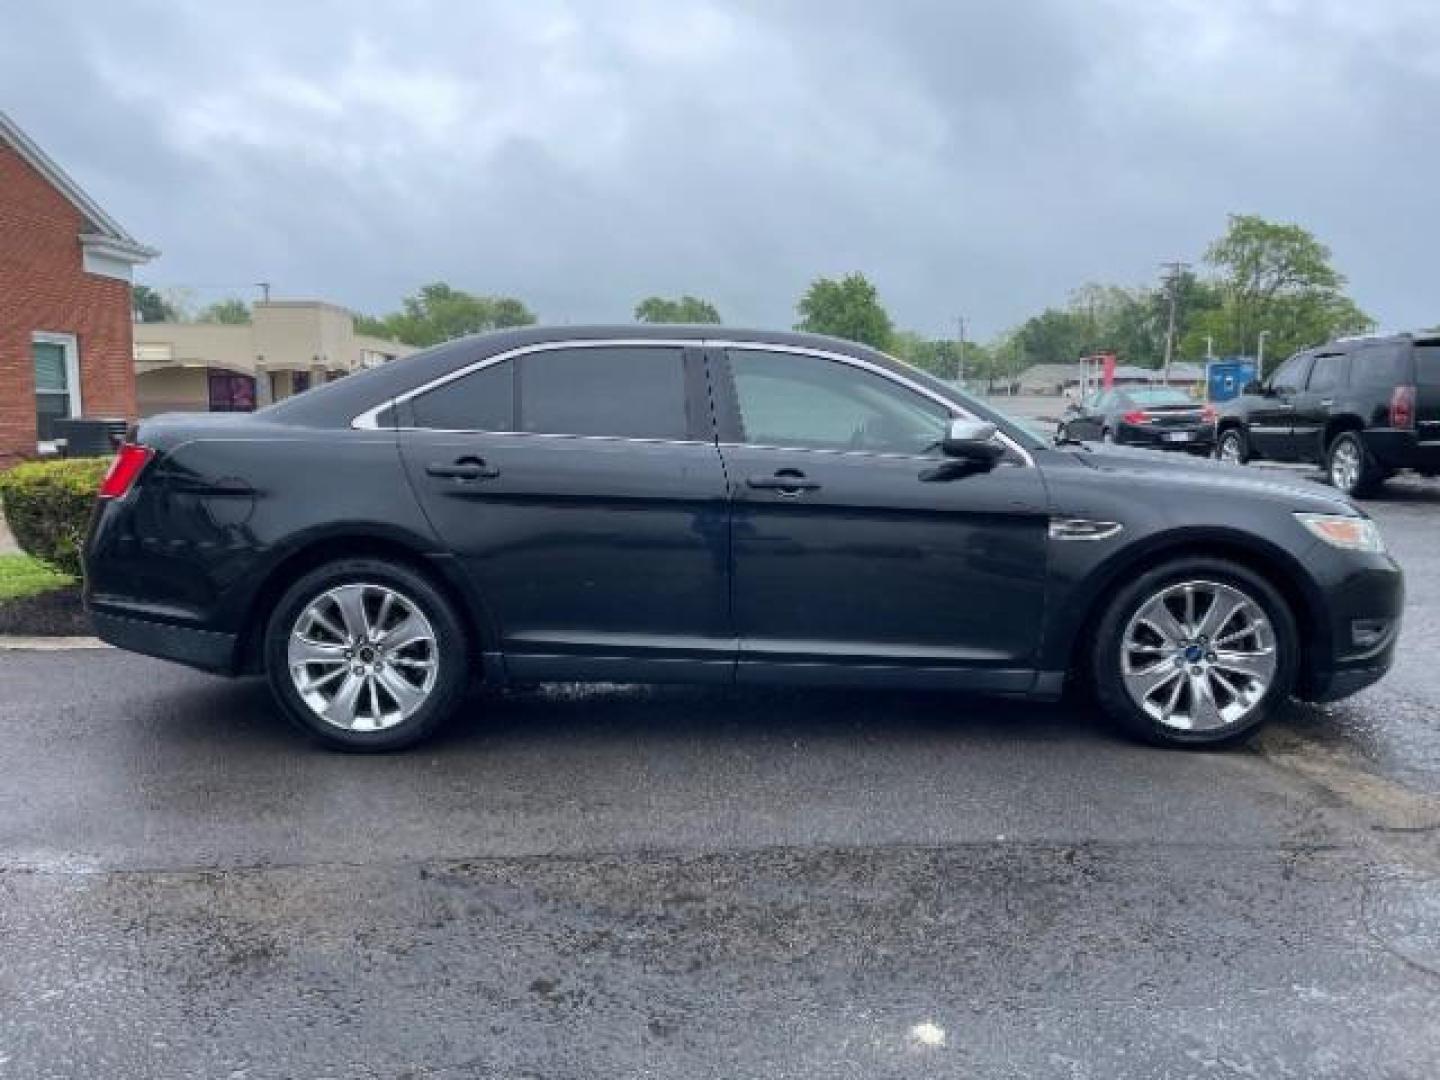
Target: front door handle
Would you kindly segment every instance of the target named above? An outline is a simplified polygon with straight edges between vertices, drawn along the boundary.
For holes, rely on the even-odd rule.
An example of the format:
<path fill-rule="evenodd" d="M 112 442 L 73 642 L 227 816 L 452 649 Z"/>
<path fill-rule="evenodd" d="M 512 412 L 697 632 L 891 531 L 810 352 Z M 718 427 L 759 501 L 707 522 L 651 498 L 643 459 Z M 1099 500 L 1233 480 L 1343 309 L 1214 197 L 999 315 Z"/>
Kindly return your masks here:
<path fill-rule="evenodd" d="M 801 471 L 793 469 L 782 469 L 771 475 L 749 476 L 746 480 L 746 485 L 753 489 L 774 490 L 783 496 L 797 496 L 806 491 L 820 489 L 820 482 L 807 478 Z"/>
<path fill-rule="evenodd" d="M 427 475 L 438 478 L 471 481 L 497 478 L 500 474 L 498 468 L 488 465 L 483 459 L 471 456 L 459 458 L 452 463 L 429 463 L 425 469 Z"/>

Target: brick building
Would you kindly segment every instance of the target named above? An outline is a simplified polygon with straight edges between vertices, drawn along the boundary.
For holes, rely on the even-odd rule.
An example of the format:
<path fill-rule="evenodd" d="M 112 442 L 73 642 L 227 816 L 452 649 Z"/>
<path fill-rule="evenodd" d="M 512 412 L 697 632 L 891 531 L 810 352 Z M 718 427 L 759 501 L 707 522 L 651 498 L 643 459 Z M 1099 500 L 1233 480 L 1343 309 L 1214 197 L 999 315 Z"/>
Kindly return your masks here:
<path fill-rule="evenodd" d="M 74 416 L 135 417 L 137 410 L 132 346 L 131 269 L 158 254 L 128 234 L 5 115 L 0 111 L 0 467 L 53 449 L 54 419 Z"/>

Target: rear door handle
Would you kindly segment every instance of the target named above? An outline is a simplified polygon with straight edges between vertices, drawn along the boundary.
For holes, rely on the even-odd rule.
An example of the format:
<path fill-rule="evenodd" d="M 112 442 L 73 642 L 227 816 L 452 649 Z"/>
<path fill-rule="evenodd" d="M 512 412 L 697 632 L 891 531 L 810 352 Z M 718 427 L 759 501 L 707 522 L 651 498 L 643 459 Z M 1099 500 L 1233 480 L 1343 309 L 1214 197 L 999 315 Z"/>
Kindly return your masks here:
<path fill-rule="evenodd" d="M 808 479 L 800 470 L 782 469 L 772 475 L 749 476 L 746 480 L 746 485 L 753 489 L 774 490 L 783 495 L 797 496 L 804 491 L 820 489 L 821 485 L 818 481 Z"/>
<path fill-rule="evenodd" d="M 451 463 L 432 462 L 426 466 L 425 471 L 430 477 L 468 481 L 497 478 L 500 474 L 499 469 L 489 465 L 482 458 L 470 457 L 462 457 Z"/>

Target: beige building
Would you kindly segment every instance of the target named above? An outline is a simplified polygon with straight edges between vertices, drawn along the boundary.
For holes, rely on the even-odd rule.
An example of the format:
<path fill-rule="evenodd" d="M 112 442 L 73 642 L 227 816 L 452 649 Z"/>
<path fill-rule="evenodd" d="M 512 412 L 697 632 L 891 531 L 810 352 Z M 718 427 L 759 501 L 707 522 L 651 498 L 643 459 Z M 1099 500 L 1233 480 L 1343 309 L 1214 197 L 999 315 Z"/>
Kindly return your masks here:
<path fill-rule="evenodd" d="M 134 325 L 134 352 L 139 413 L 142 417 L 168 411 L 248 411 L 350 373 L 413 354 L 417 349 L 397 342 L 356 333 L 353 314 L 339 306 L 317 301 L 266 301 L 253 304 L 251 323 L 236 325 L 204 323 L 138 323 Z"/>

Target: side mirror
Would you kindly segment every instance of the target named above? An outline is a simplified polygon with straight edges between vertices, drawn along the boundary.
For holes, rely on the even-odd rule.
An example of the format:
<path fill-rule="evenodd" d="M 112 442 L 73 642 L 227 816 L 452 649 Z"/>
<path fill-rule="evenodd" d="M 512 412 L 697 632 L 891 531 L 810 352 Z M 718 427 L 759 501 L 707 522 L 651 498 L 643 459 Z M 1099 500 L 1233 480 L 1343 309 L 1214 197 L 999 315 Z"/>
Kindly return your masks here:
<path fill-rule="evenodd" d="M 940 447 L 945 456 L 989 467 L 995 463 L 1004 453 L 1004 448 L 996 439 L 997 429 L 994 423 L 965 419 L 951 419 Z"/>
<path fill-rule="evenodd" d="M 1250 396 L 1265 396 L 1265 387 L 1259 380 L 1251 380 L 1242 387 L 1242 394 Z"/>

